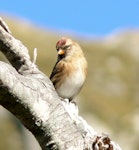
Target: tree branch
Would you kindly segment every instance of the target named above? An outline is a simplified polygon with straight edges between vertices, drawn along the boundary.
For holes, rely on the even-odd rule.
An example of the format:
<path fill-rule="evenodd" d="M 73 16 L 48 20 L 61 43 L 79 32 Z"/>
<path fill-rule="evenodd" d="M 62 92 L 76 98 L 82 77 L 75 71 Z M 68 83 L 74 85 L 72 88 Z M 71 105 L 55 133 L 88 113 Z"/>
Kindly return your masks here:
<path fill-rule="evenodd" d="M 16 116 L 22 123 L 36 138 L 41 146 L 42 150 L 90 150 L 121 150 L 121 148 L 106 135 L 97 133 L 89 126 L 85 120 L 78 115 L 78 107 L 73 104 L 65 100 L 61 101 L 48 77 L 43 74 L 31 61 L 28 52 L 27 48 L 19 41 L 14 38 L 5 22 L 0 18 L 0 50 L 7 58 L 12 65 L 12 66 L 3 62 L 0 62 L 0 104 Z"/>

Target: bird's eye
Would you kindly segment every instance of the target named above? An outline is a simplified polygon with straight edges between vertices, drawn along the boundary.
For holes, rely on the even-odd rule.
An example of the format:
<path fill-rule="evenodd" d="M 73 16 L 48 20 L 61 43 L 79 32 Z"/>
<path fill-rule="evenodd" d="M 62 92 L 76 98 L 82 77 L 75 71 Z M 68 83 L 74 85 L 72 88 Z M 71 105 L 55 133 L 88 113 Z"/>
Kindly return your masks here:
<path fill-rule="evenodd" d="M 65 49 L 70 49 L 71 47 L 71 45 L 68 45 L 63 48 Z"/>
<path fill-rule="evenodd" d="M 59 49 L 59 47 L 56 47 L 57 52 Z"/>

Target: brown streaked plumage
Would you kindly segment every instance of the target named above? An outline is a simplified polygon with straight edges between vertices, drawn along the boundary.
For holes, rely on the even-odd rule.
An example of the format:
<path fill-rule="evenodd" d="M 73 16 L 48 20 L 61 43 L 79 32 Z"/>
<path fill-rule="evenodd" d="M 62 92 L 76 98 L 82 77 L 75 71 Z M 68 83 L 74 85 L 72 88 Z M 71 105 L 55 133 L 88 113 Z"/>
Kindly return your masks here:
<path fill-rule="evenodd" d="M 71 101 L 80 91 L 83 85 L 86 78 L 87 70 L 87 62 L 85 58 L 82 50 L 79 45 L 79 44 L 68 38 L 62 38 L 57 42 L 56 47 L 58 55 L 57 61 L 50 76 L 50 78 L 59 96 L 63 98 L 67 98 Z"/>

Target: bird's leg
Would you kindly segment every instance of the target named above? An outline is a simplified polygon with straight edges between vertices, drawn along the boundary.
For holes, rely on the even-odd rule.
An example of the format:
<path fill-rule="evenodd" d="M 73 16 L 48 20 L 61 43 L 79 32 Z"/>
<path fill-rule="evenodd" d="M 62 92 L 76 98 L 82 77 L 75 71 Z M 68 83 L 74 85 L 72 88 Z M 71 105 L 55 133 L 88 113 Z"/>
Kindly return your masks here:
<path fill-rule="evenodd" d="M 74 101 L 70 101 L 70 100 L 66 98 L 67 99 L 62 100 L 62 102 L 65 108 L 69 114 L 72 118 L 76 116 L 77 114 L 78 116 L 78 107 Z"/>
<path fill-rule="evenodd" d="M 70 101 L 68 98 L 63 98 L 65 99 L 61 98 L 63 102 L 64 102 L 68 105 Z"/>
<path fill-rule="evenodd" d="M 74 99 L 70 100 L 69 99 L 69 103 L 73 103 L 76 107 L 77 105 L 75 101 L 72 100 Z"/>

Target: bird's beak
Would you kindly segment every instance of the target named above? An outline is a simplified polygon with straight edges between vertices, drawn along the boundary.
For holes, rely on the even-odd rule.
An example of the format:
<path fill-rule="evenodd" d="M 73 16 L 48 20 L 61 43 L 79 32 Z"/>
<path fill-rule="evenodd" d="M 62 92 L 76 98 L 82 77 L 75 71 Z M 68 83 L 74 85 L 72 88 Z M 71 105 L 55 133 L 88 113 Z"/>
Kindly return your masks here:
<path fill-rule="evenodd" d="M 61 49 L 58 51 L 58 55 L 64 55 L 65 53 L 65 51 Z"/>

